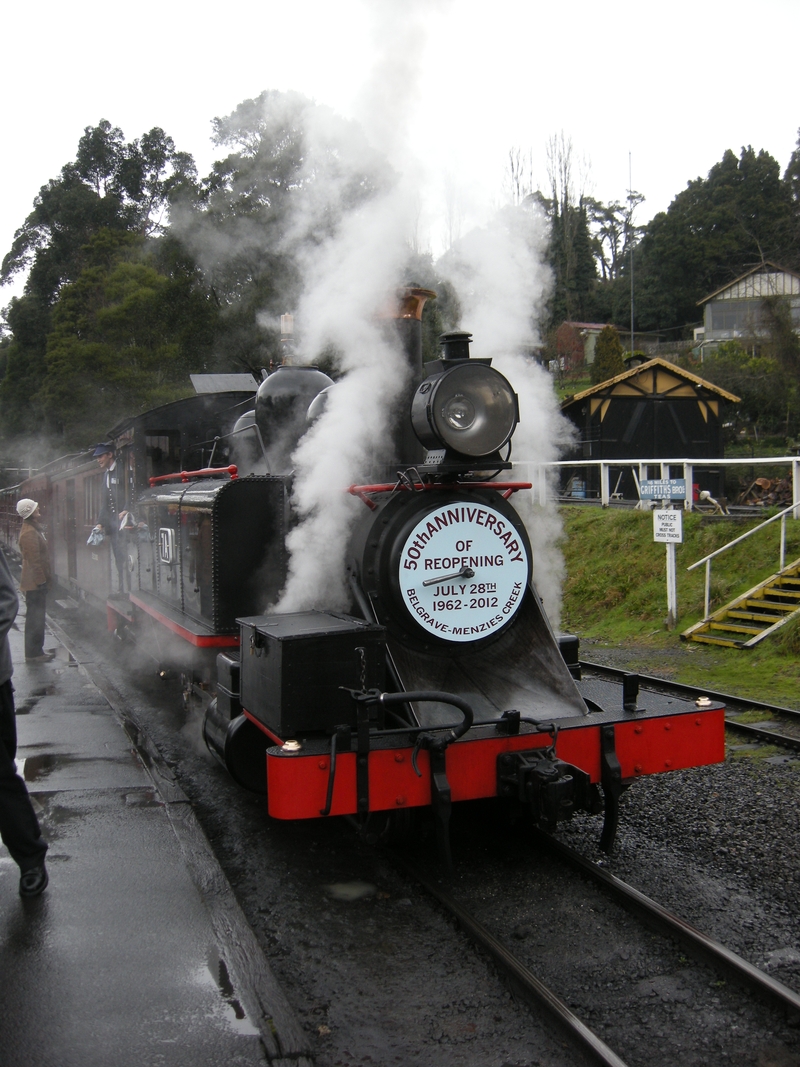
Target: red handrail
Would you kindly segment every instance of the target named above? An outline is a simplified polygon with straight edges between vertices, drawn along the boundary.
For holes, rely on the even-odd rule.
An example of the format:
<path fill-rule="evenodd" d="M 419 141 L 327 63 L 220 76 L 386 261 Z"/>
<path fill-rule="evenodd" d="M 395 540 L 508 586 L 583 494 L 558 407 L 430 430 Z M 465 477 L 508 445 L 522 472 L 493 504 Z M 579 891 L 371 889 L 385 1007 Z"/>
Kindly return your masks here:
<path fill-rule="evenodd" d="M 195 477 L 222 475 L 228 474 L 232 480 L 238 478 L 238 468 L 235 464 L 230 466 L 218 468 L 208 468 L 191 471 L 183 471 L 161 476 L 149 478 L 149 483 L 151 487 L 164 482 L 179 480 L 184 483 Z"/>
<path fill-rule="evenodd" d="M 487 481 L 483 482 L 469 481 L 457 481 L 446 483 L 414 483 L 410 486 L 402 482 L 396 483 L 382 483 L 370 485 L 351 485 L 347 491 L 352 495 L 358 496 L 366 505 L 372 509 L 376 507 L 374 501 L 370 500 L 366 494 L 390 492 L 395 490 L 406 491 L 418 491 L 437 490 L 457 488 L 489 488 L 502 492 L 503 498 L 507 499 L 515 492 L 532 488 L 532 482 L 507 482 Z"/>

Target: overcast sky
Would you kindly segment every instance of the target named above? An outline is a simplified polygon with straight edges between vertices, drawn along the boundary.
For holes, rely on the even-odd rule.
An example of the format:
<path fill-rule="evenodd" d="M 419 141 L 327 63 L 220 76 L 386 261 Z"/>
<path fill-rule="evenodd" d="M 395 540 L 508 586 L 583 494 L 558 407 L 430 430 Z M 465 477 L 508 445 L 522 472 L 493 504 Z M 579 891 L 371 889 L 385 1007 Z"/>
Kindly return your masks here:
<path fill-rule="evenodd" d="M 677 0 L 660 5 L 620 0 L 539 3 L 532 0 L 293 0 L 199 5 L 165 0 L 151 8 L 84 0 L 7 6 L 3 21 L 3 131 L 5 146 L 0 203 L 0 253 L 6 253 L 40 186 L 72 159 L 83 128 L 106 117 L 130 139 L 161 125 L 206 173 L 213 157 L 209 121 L 265 89 L 295 89 L 349 117 L 373 119 L 383 100 L 403 101 L 407 138 L 396 159 L 417 159 L 428 210 L 423 238 L 436 253 L 444 230 L 439 217 L 445 175 L 455 182 L 472 221 L 502 199 L 508 149 L 514 146 L 533 153 L 535 178 L 546 181 L 545 143 L 562 129 L 590 168 L 586 191 L 602 200 L 625 198 L 631 152 L 634 188 L 646 195 L 639 221 L 665 208 L 689 179 L 706 174 L 727 148 L 765 148 L 785 167 L 797 139 L 800 114 L 797 55 L 800 38 L 800 0 L 727 0 Z M 12 294 L 0 289 L 1 305 Z"/>

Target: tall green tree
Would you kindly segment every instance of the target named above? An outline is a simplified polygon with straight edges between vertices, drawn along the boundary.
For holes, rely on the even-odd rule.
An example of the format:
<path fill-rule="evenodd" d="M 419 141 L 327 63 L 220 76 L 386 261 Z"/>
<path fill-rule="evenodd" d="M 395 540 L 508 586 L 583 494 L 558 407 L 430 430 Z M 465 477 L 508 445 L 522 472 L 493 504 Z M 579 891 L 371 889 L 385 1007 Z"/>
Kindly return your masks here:
<path fill-rule="evenodd" d="M 550 219 L 551 231 L 549 257 L 554 276 L 554 288 L 549 307 L 551 328 L 556 328 L 561 321 L 585 321 L 590 319 L 594 310 L 594 294 L 597 272 L 589 227 L 588 205 L 581 188 L 576 194 L 575 181 L 576 163 L 571 140 L 562 133 L 549 139 L 546 149 L 550 195 L 539 197 Z"/>
<path fill-rule="evenodd" d="M 594 359 L 591 365 L 591 380 L 594 385 L 603 382 L 624 372 L 625 368 L 623 357 L 623 350 L 619 335 L 615 327 L 609 324 L 603 327 L 597 339 L 595 347 Z"/>
<path fill-rule="evenodd" d="M 173 141 L 161 128 L 154 128 L 140 138 L 127 143 L 121 130 L 104 119 L 95 127 L 87 127 L 78 143 L 75 160 L 63 166 L 59 177 L 42 186 L 0 267 L 0 285 L 22 272 L 28 272 L 22 297 L 13 298 L 5 316 L 10 335 L 5 354 L 5 374 L 0 385 L 0 433 L 7 438 L 40 430 L 40 413 L 31 401 L 43 387 L 48 372 L 47 349 L 55 307 L 66 285 L 76 282 L 88 265 L 87 252 L 97 234 L 132 234 L 152 238 L 165 232 L 171 203 L 179 196 L 191 195 L 195 185 L 195 169 L 191 156 L 176 149 Z"/>
<path fill-rule="evenodd" d="M 784 181 L 789 189 L 795 214 L 794 227 L 794 246 L 798 257 L 800 257 L 800 130 L 799 128 L 797 143 L 789 161 L 784 177 Z M 800 265 L 795 258 L 795 265 Z"/>
<path fill-rule="evenodd" d="M 216 349 L 220 367 L 255 370 L 280 357 L 279 315 L 295 308 L 302 289 L 308 252 L 336 230 L 344 216 L 377 193 L 393 177 L 384 159 L 370 148 L 359 128 L 297 93 L 267 91 L 240 104 L 231 114 L 213 121 L 213 140 L 218 148 L 228 150 L 203 181 L 199 198 L 174 213 L 174 229 L 198 260 L 221 308 L 221 328 Z"/>
<path fill-rule="evenodd" d="M 82 268 L 82 252 L 90 238 L 102 228 L 151 235 L 164 231 L 171 199 L 194 188 L 196 170 L 191 155 L 176 150 L 173 140 L 158 127 L 127 144 L 121 130 L 103 119 L 96 127 L 87 127 L 79 141 L 75 160 L 63 166 L 60 176 L 44 185 L 35 199 L 33 209 L 15 235 L 14 241 L 0 268 L 0 284 L 4 284 L 21 271 L 29 269 L 25 290 L 52 305 L 62 284 L 75 279 Z"/>
<path fill-rule="evenodd" d="M 211 356 L 217 309 L 180 250 L 167 243 L 154 245 L 140 235 L 103 230 L 94 237 L 85 250 L 85 265 L 78 278 L 64 287 L 52 315 L 52 327 L 47 337 L 46 375 L 32 402 L 47 433 L 58 436 L 66 446 L 85 444 L 92 437 L 102 436 L 118 419 L 191 393 L 188 372 L 201 369 Z"/>
<path fill-rule="evenodd" d="M 696 178 L 673 200 L 667 211 L 657 214 L 649 224 L 635 258 L 637 325 L 639 329 L 668 329 L 698 322 L 701 317 L 697 301 L 752 267 L 769 260 L 791 268 L 800 262 L 800 251 L 795 236 L 796 211 L 789 182 L 782 180 L 778 163 L 768 153 L 743 147 L 739 157 L 729 150 L 704 178 Z"/>

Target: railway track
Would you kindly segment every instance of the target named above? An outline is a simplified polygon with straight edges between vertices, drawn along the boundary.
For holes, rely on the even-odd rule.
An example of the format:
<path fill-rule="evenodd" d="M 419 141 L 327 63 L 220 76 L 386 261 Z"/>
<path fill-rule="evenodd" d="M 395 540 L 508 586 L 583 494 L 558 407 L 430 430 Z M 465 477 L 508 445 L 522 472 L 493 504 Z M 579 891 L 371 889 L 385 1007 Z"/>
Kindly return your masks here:
<path fill-rule="evenodd" d="M 800 994 L 778 981 L 633 887 L 549 835 L 534 831 L 533 842 L 536 848 L 545 850 L 573 872 L 588 880 L 651 930 L 675 942 L 698 963 L 709 967 L 726 980 L 732 980 L 744 996 L 757 998 L 786 1013 L 796 1026 L 800 1021 Z M 457 923 L 464 933 L 484 952 L 516 993 L 536 1011 L 545 1013 L 586 1062 L 601 1067 L 627 1067 L 628 1063 L 600 1035 L 593 1031 L 547 983 L 482 923 L 463 901 L 459 900 L 432 875 L 396 852 L 391 858 L 409 876 L 418 882 Z"/>
<path fill-rule="evenodd" d="M 581 661 L 581 670 L 594 675 L 621 681 L 626 674 L 637 673 L 641 684 L 646 687 L 677 696 L 693 698 L 704 696 L 726 704 L 726 727 L 754 741 L 780 746 L 800 752 L 800 710 L 788 708 L 760 701 L 728 694 L 705 688 L 677 683 L 657 677 L 624 670 L 586 661 Z M 749 715 L 753 712 L 764 712 L 765 720 L 756 723 L 740 721 L 739 716 Z"/>
<path fill-rule="evenodd" d="M 311 1008 L 300 1001 L 300 1012 L 308 1012 L 321 1025 L 318 1029 L 323 1062 L 333 1062 L 337 1057 L 348 1063 L 345 1051 L 353 1046 L 372 1050 L 366 1030 L 357 1036 L 342 1034 L 341 1018 L 369 1014 L 368 1024 L 376 1031 L 384 1024 L 382 1020 L 397 1013 L 406 1022 L 419 1014 L 419 990 L 425 989 L 433 999 L 440 985 L 443 1004 L 435 1012 L 436 1025 L 446 1026 L 448 1014 L 459 995 L 455 986 L 477 989 L 484 969 L 490 972 L 479 958 L 465 959 L 462 940 L 451 928 L 442 932 L 441 914 L 451 915 L 459 927 L 473 936 L 468 924 L 471 917 L 482 952 L 489 954 L 497 971 L 507 976 L 505 984 L 490 976 L 500 991 L 498 997 L 507 996 L 506 988 L 509 984 L 522 996 L 539 1004 L 544 1001 L 557 1018 L 560 1037 L 556 1051 L 559 1055 L 565 1041 L 581 1052 L 563 1052 L 564 1059 L 535 1058 L 530 1041 L 553 1041 L 552 1028 L 545 1028 L 525 1013 L 524 1025 L 521 1012 L 509 1002 L 506 1010 L 501 999 L 470 1002 L 468 1020 L 473 1028 L 490 1027 L 501 1011 L 508 1010 L 508 1019 L 502 1024 L 511 1032 L 517 1030 L 521 1033 L 519 1049 L 529 1041 L 527 1057 L 519 1052 L 508 1057 L 508 1063 L 552 1062 L 606 1064 L 624 1067 L 626 1063 L 638 1067 L 650 1061 L 649 1054 L 636 1047 L 631 1032 L 636 1028 L 629 1018 L 621 1030 L 617 1024 L 625 1008 L 611 1008 L 610 1013 L 614 1024 L 610 1027 L 585 1010 L 594 993 L 577 998 L 568 967 L 576 961 L 566 961 L 562 975 L 567 986 L 562 990 L 557 981 L 545 972 L 544 979 L 531 971 L 538 970 L 539 951 L 530 941 L 522 951 L 513 951 L 518 943 L 502 926 L 501 912 L 505 906 L 508 877 L 507 854 L 520 854 L 529 871 L 533 869 L 514 832 L 493 851 L 495 832 L 478 834 L 472 860 L 465 845 L 476 837 L 472 826 L 465 830 L 460 849 L 465 866 L 473 869 L 473 884 L 487 890 L 486 912 L 475 907 L 470 891 L 465 897 L 460 886 L 454 892 L 461 897 L 459 914 L 442 897 L 455 897 L 450 889 L 437 884 L 435 877 L 423 875 L 430 887 L 413 871 L 413 878 L 402 879 L 412 887 L 414 879 L 439 901 L 439 906 L 428 909 L 421 907 L 425 894 L 410 892 L 396 879 L 381 874 L 380 852 L 358 849 L 347 836 L 340 836 L 333 826 L 308 828 L 301 838 L 304 847 L 298 849 L 298 836 L 304 828 L 293 827 L 291 834 L 278 827 L 260 830 L 262 817 L 254 804 L 236 793 L 229 797 L 223 781 L 221 794 L 216 784 L 204 785 L 209 763 L 204 759 L 194 760 L 189 756 L 189 780 L 181 776 L 197 807 L 198 813 L 208 820 L 212 840 L 220 839 L 223 845 L 222 858 L 247 914 L 280 976 L 285 977 L 292 989 L 298 973 L 303 976 L 303 996 L 312 991 Z M 320 904 L 310 916 L 306 898 L 317 882 L 350 878 L 354 875 L 376 883 L 380 892 L 374 905 L 364 905 L 352 919 L 345 918 L 346 909 L 358 906 Z M 147 695 L 137 702 L 137 712 L 158 741 L 165 745 L 171 761 L 187 758 L 179 753 L 175 728 L 183 722 L 182 713 L 169 711 L 169 730 L 155 709 L 151 697 Z M 485 1037 L 479 1051 L 477 1044 L 461 1044 L 455 1051 L 453 1062 L 465 1062 L 459 1057 L 466 1050 L 474 1062 L 489 1062 L 487 1049 L 497 1038 Z M 522 895 L 534 910 L 540 908 L 536 918 L 548 939 L 547 918 L 536 896 L 537 887 L 524 875 Z M 557 888 L 553 893 L 561 932 L 568 930 L 575 915 L 574 907 L 566 895 L 559 900 Z M 730 998 L 728 990 L 709 987 L 707 972 L 699 967 L 693 987 L 713 999 L 719 993 L 725 1006 Z M 651 1025 L 648 1019 L 647 1038 L 662 1046 L 657 1062 L 669 1062 L 665 1057 L 675 1052 L 675 1044 L 668 1032 L 666 1041 L 659 1041 L 658 1024 Z M 607 875 L 606 871 L 583 858 L 580 878 L 562 873 L 561 882 L 583 883 L 585 875 Z M 772 991 L 759 988 L 760 998 L 767 997 L 780 1005 L 781 1014 L 798 1011 L 790 989 L 788 1002 Z M 413 962 L 413 976 L 407 988 L 400 975 L 400 961 L 394 954 L 393 944 Z M 402 1050 L 409 1063 L 428 1038 L 415 1030 Z M 426 978 L 426 959 L 433 959 L 433 966 L 447 966 L 448 980 Z M 372 1003 L 368 1009 L 365 1000 L 347 1000 L 343 990 L 358 992 L 359 987 L 370 990 Z M 620 969 L 629 985 L 635 984 L 637 976 L 634 972 L 635 957 Z M 450 1063 L 446 1035 L 445 1044 L 435 1046 L 438 1063 Z M 658 999 L 639 1002 L 644 1013 L 659 1015 Z M 700 1052 L 699 1029 L 704 1023 L 695 1023 L 687 1040 Z M 340 960 L 328 980 L 320 964 L 320 959 Z M 597 932 L 588 932 L 583 940 L 588 964 L 593 944 L 588 938 L 598 938 Z M 544 842 L 561 863 L 566 855 L 548 838 Z M 425 955 L 425 939 L 434 938 L 436 952 L 430 957 Z M 714 967 L 729 977 L 731 960 L 723 960 Z M 668 953 L 677 959 L 677 952 L 665 938 L 658 938 Z M 312 1015 L 329 1001 L 334 1005 L 331 1014 Z M 642 678 L 643 684 L 658 686 L 669 685 L 660 679 Z M 774 1028 L 779 1037 L 792 1047 L 792 1035 Z M 745 971 L 749 969 L 771 983 L 768 977 L 740 959 Z M 219 813 L 223 799 L 231 804 L 221 820 Z M 251 850 L 247 847 L 258 833 L 259 848 Z M 766 709 L 772 707 L 746 701 L 746 707 Z M 117 671 L 112 662 L 103 667 L 116 677 Z M 539 1000 L 532 992 L 538 982 L 542 989 Z M 382 1058 L 378 1055 L 373 1057 L 378 1062 L 390 1062 L 395 1056 Z M 370 913 L 380 917 L 377 927 L 370 922 Z M 559 987 L 560 997 L 547 989 L 547 985 Z M 337 1051 L 324 1058 L 335 1041 Z M 736 980 L 739 985 L 749 980 L 745 974 Z M 573 1019 L 578 1038 L 564 1036 L 573 1032 Z M 606 964 L 595 965 L 604 976 Z M 604 904 L 606 908 L 617 911 L 617 904 Z M 758 1055 L 751 1055 L 747 1063 L 756 1063 Z M 681 942 L 682 950 L 688 955 L 694 955 Z M 760 1017 L 749 1025 L 761 1027 Z M 623 1057 L 614 1049 L 614 1044 L 624 1051 Z M 425 918 L 429 909 L 435 922 Z M 211 779 L 219 777 L 212 766 Z M 345 997 L 345 1007 L 339 1007 L 339 1001 Z M 748 1048 L 752 1048 L 752 1039 L 748 1033 Z M 713 1059 L 690 1062 L 722 1062 Z M 265 912 L 265 893 L 270 906 Z M 618 971 L 613 977 L 616 983 L 620 981 Z M 612 885 L 625 885 L 612 878 Z M 770 1012 L 770 1019 L 777 1019 L 776 1012 Z M 482 942 L 477 935 L 482 932 L 486 937 Z M 441 959 L 451 961 L 445 965 L 438 964 Z M 682 693 L 695 692 L 684 686 Z M 226 844 L 231 838 L 234 843 L 229 849 Z M 542 1012 L 540 1007 L 536 1014 L 540 1019 Z M 741 958 L 729 953 L 734 961 Z M 630 920 L 640 926 L 640 919 Z M 602 1011 L 609 1011 L 604 1001 Z M 734 1059 L 737 1065 L 745 1059 Z M 772 1023 L 762 1028 L 767 1032 Z M 458 956 L 457 966 L 451 962 Z M 659 897 L 659 890 L 650 890 Z M 297 884 L 306 887 L 298 891 Z M 772 1040 L 769 1033 L 764 1041 Z"/>

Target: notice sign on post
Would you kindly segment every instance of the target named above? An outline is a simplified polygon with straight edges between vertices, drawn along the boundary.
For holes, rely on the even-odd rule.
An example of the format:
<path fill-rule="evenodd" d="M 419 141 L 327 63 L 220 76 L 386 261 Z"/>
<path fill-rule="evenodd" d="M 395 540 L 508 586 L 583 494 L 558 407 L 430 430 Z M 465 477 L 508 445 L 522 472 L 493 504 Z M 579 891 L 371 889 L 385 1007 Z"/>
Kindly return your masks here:
<path fill-rule="evenodd" d="M 680 510 L 656 510 L 652 511 L 653 519 L 654 541 L 665 543 L 683 543 L 682 519 L 684 513 Z"/>
<path fill-rule="evenodd" d="M 684 513 L 680 510 L 671 510 L 664 509 L 653 511 L 654 542 L 666 543 L 666 571 L 667 593 L 667 626 L 671 631 L 674 627 L 678 616 L 677 595 L 676 544 L 683 543 L 682 519 Z"/>

